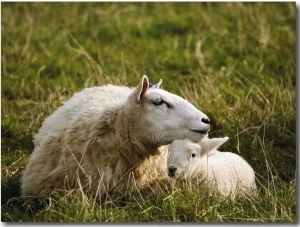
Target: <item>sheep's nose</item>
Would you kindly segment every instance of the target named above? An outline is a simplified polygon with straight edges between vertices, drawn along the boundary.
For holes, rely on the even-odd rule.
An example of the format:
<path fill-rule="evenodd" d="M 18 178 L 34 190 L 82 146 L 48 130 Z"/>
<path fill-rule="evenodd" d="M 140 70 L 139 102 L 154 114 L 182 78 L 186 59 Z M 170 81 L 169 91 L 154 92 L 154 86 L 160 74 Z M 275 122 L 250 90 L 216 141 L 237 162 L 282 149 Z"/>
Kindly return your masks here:
<path fill-rule="evenodd" d="M 206 124 L 210 124 L 210 122 L 209 118 L 202 118 L 201 121 L 202 122 Z"/>
<path fill-rule="evenodd" d="M 175 175 L 175 171 L 176 173 L 177 168 L 172 166 L 173 167 L 169 167 L 168 170 L 168 174 L 170 177 L 174 177 Z"/>

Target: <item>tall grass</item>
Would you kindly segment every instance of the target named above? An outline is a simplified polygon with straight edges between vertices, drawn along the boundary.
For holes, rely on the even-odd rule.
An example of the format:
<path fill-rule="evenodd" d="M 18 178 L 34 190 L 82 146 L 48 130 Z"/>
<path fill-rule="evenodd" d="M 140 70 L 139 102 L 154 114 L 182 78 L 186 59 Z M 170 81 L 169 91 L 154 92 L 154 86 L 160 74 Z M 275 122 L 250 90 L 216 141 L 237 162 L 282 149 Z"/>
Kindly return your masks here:
<path fill-rule="evenodd" d="M 295 75 L 296 3 L 196 3 L 148 2 L 136 3 L 16 3 L 2 2 L 1 7 L 1 108 L 1 189 L 2 221 L 51 221 L 74 222 L 111 221 L 121 222 L 140 221 L 262 222 L 296 222 L 296 79 Z M 148 195 L 137 193 L 127 197 L 122 201 L 100 206 L 91 198 L 87 198 L 79 192 L 73 191 L 41 201 L 36 207 L 28 207 L 20 197 L 20 177 L 33 149 L 32 136 L 37 131 L 44 119 L 54 111 L 75 92 L 85 87 L 98 86 L 109 83 L 136 86 L 143 74 L 147 75 L 153 83 L 163 78 L 163 88 L 184 97 L 208 115 L 212 122 L 211 137 L 229 136 L 230 140 L 221 149 L 237 153 L 246 159 L 256 172 L 259 189 L 256 196 L 231 200 L 222 200 L 207 196 L 205 189 L 197 190 L 192 186 L 176 181 L 170 190 Z"/>

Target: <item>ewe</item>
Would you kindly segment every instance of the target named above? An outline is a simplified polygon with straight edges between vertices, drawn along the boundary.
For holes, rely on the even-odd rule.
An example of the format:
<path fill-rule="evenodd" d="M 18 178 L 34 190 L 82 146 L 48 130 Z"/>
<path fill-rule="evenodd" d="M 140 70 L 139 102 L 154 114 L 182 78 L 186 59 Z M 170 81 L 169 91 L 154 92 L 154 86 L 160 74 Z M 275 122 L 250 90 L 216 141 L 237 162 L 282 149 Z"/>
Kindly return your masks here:
<path fill-rule="evenodd" d="M 22 177 L 21 189 L 23 197 L 32 196 L 45 196 L 53 189 L 74 189 L 79 188 L 101 200 L 105 198 L 113 199 L 117 195 L 126 193 L 136 182 L 140 180 L 143 166 L 148 158 L 155 156 L 159 157 L 162 148 L 174 140 L 188 138 L 194 141 L 200 141 L 207 136 L 210 127 L 208 117 L 184 99 L 159 88 L 160 83 L 149 88 L 149 82 L 147 76 L 143 76 L 141 82 L 136 88 L 132 88 L 110 85 L 85 89 L 72 97 L 46 119 L 34 138 L 35 147 Z M 147 179 L 148 182 L 155 181 L 155 173 L 152 179 Z"/>
<path fill-rule="evenodd" d="M 170 148 L 170 155 L 168 159 L 168 166 L 169 176 L 177 178 L 187 178 L 201 185 L 207 183 L 208 188 L 210 193 L 218 192 L 223 196 L 242 194 L 252 190 L 256 189 L 255 178 L 255 174 L 252 168 L 243 158 L 236 154 L 229 152 L 223 152 L 217 151 L 217 148 L 227 141 L 228 137 L 222 138 L 211 138 L 213 139 L 206 138 L 199 143 L 194 143 L 188 139 L 182 140 L 176 140 L 171 143 Z"/>

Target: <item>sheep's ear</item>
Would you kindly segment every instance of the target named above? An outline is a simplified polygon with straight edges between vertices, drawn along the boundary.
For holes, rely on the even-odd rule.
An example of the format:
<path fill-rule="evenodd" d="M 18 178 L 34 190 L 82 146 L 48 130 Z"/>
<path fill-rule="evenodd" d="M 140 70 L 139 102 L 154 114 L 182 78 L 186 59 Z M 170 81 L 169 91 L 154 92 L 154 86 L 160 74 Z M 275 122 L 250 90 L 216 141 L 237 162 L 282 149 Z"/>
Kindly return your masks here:
<path fill-rule="evenodd" d="M 149 81 L 147 76 L 145 74 L 142 78 L 142 79 L 139 85 L 138 86 L 133 92 L 130 97 L 132 99 L 136 102 L 139 102 L 143 97 L 146 92 L 149 88 Z"/>
<path fill-rule="evenodd" d="M 155 89 L 159 89 L 161 84 L 162 84 L 162 79 L 160 79 L 158 83 L 154 85 L 151 86 L 151 90 L 153 87 Z"/>
<path fill-rule="evenodd" d="M 215 150 L 223 144 L 229 139 L 228 137 L 225 137 L 221 138 L 208 138 L 200 142 L 201 148 L 201 155 L 204 155 L 210 153 L 210 152 Z"/>

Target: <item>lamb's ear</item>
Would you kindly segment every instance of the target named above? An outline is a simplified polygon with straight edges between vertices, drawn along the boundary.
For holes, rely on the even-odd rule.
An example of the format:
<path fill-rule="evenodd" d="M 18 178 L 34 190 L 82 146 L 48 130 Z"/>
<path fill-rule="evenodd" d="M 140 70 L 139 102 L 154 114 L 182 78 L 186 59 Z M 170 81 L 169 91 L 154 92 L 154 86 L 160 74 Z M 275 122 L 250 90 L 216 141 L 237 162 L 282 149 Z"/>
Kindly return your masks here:
<path fill-rule="evenodd" d="M 149 81 L 147 76 L 145 74 L 142 78 L 142 79 L 139 85 L 138 86 L 133 92 L 130 96 L 130 97 L 133 101 L 138 102 L 142 99 L 144 95 L 149 88 Z"/>
<path fill-rule="evenodd" d="M 224 137 L 222 138 L 209 138 L 205 139 L 200 142 L 201 148 L 201 155 L 204 155 L 210 153 L 210 152 L 215 150 L 223 144 L 229 139 L 228 137 Z"/>

